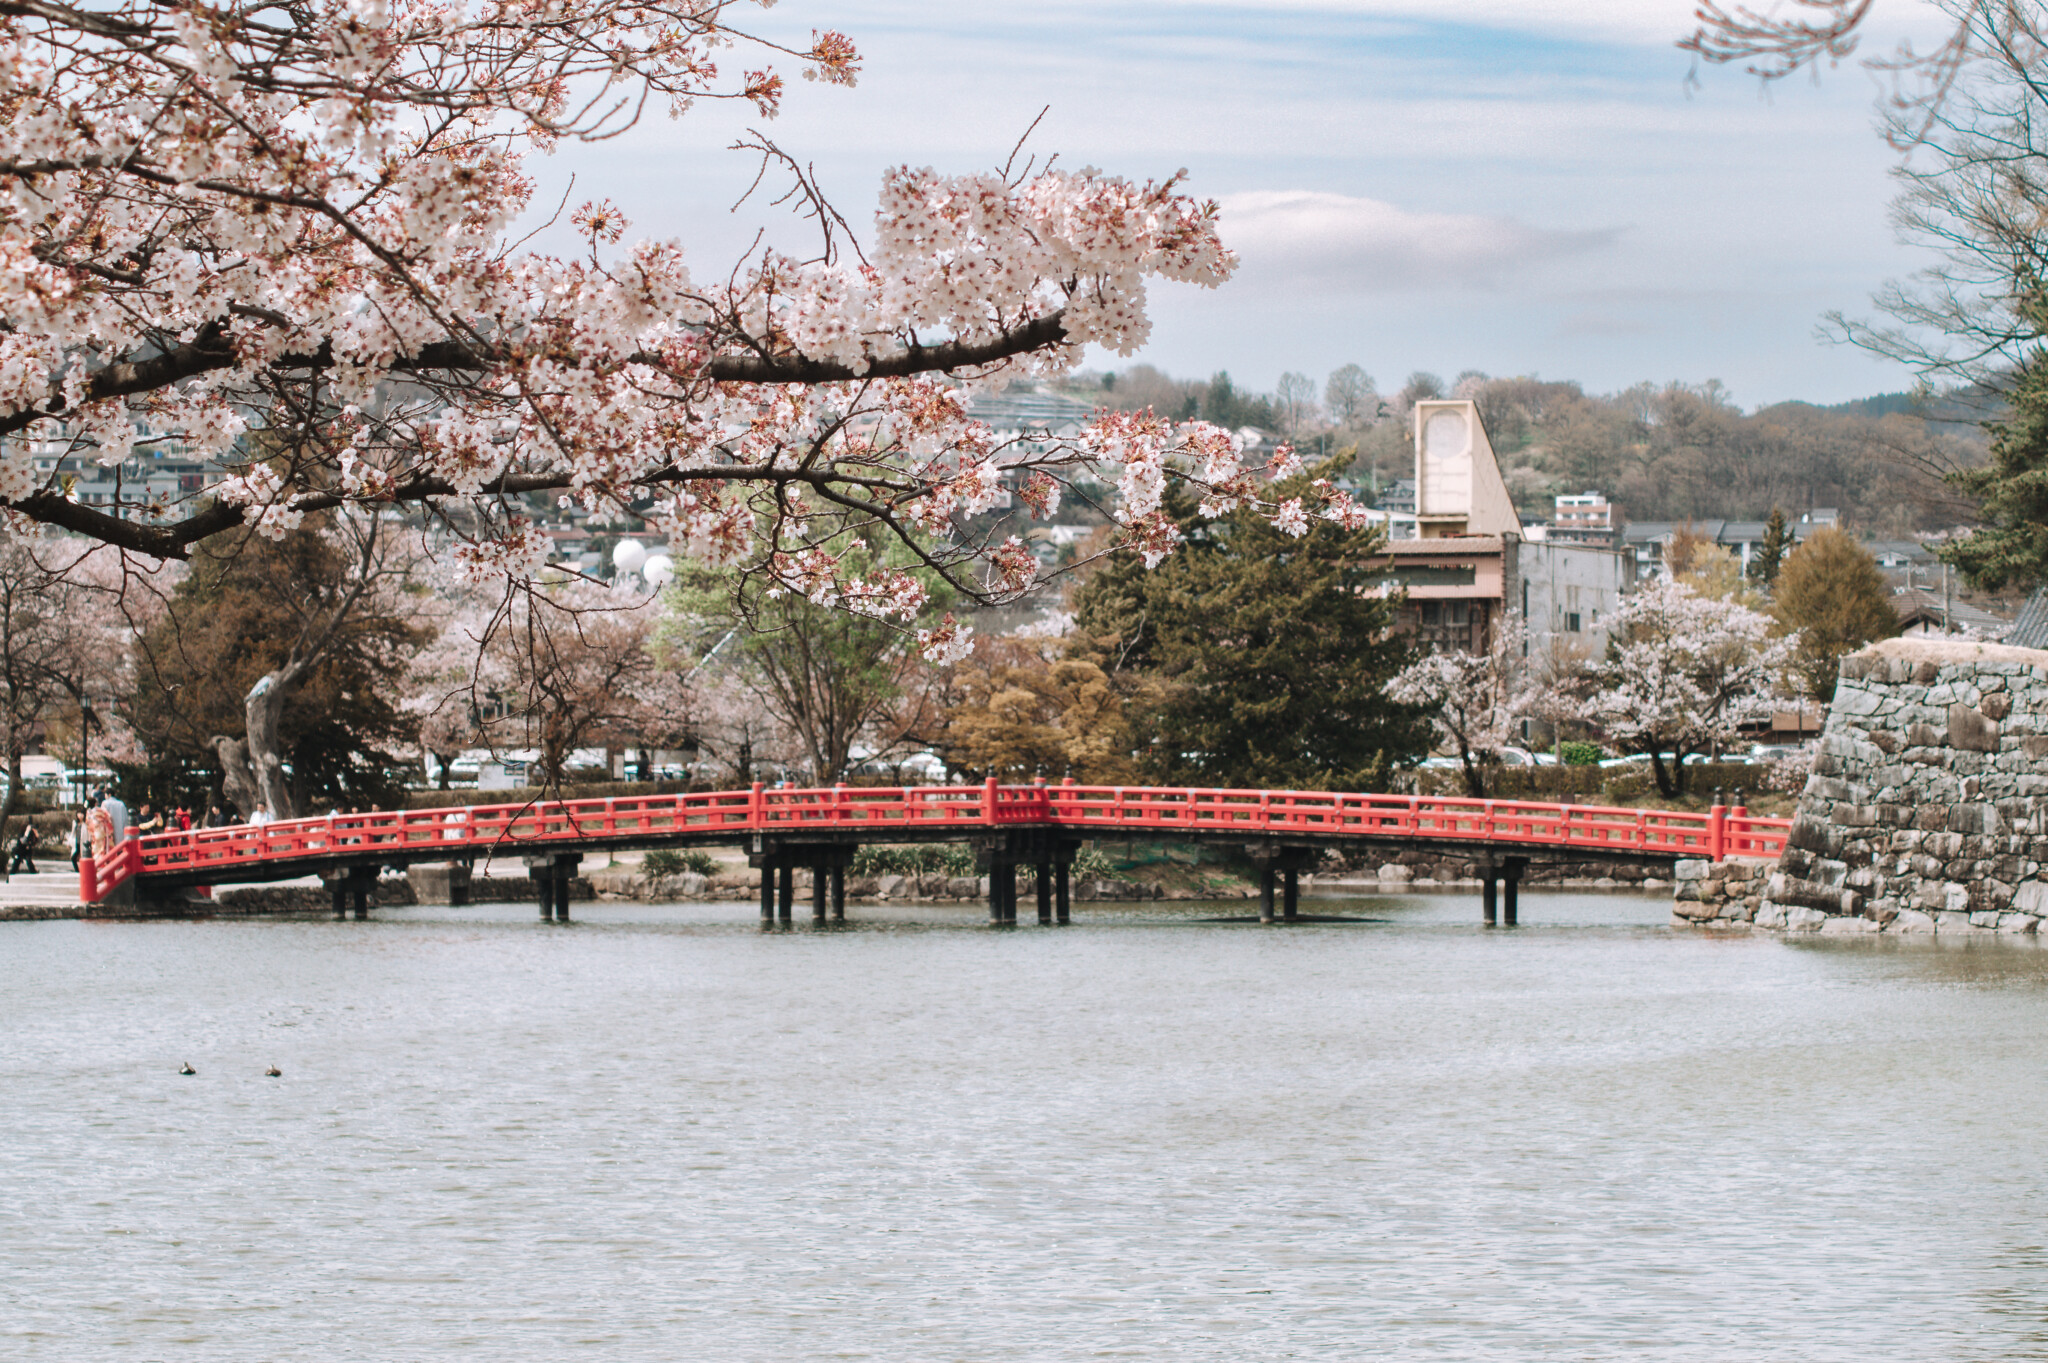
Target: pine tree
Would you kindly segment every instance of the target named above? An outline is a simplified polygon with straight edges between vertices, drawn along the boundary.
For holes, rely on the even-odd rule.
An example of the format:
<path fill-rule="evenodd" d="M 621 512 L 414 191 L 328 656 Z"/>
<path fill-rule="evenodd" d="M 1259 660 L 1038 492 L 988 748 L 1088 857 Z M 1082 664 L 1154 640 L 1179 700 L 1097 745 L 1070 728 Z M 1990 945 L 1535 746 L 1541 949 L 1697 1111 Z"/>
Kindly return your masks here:
<path fill-rule="evenodd" d="M 1791 537 L 1787 520 L 1782 508 L 1774 506 L 1766 524 L 1764 539 L 1750 565 L 1749 571 L 1752 578 L 1768 586 L 1776 583 Z"/>
<path fill-rule="evenodd" d="M 2005 419 L 1985 424 L 1991 439 L 1987 463 L 1951 475 L 1950 482 L 1980 502 L 1980 513 L 1988 524 L 1940 551 L 1940 557 L 1959 568 L 1972 583 L 1989 591 L 2011 586 L 2030 586 L 2048 580 L 2048 350 L 2036 349 L 2018 372 Z"/>
<path fill-rule="evenodd" d="M 1219 518 L 1202 518 L 1183 489 L 1169 488 L 1168 505 L 1188 542 L 1150 573 L 1128 558 L 1101 571 L 1075 594 L 1077 621 L 1092 658 L 1108 673 L 1137 668 L 1161 683 L 1129 708 L 1133 734 L 1146 772 L 1158 781 L 1215 786 L 1360 790 L 1380 787 L 1390 770 L 1427 754 L 1428 722 L 1417 708 L 1388 700 L 1382 689 L 1414 656 L 1410 644 L 1392 633 L 1393 605 L 1368 592 L 1377 580 L 1367 565 L 1382 545 L 1379 532 L 1318 521 L 1296 540 L 1253 511 L 1241 510 Z M 1273 489 L 1282 498 L 1305 491 L 1310 476 L 1333 476 L 1341 461 Z"/>

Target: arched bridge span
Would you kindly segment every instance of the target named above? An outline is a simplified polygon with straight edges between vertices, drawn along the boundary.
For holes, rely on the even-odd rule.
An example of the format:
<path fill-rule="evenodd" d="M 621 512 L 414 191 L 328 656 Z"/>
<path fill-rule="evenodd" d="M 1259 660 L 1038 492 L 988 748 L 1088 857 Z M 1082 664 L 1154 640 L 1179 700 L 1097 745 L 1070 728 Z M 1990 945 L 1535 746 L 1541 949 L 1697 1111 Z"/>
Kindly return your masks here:
<path fill-rule="evenodd" d="M 517 856 L 565 918 L 567 879 L 585 852 L 714 846 L 742 846 L 762 873 L 762 914 L 788 917 L 792 868 L 813 868 L 814 913 L 823 917 L 829 885 L 835 913 L 843 913 L 844 869 L 862 843 L 968 843 L 990 875 L 991 921 L 1014 921 L 1017 867 L 1036 867 L 1041 919 L 1065 921 L 1067 869 L 1082 842 L 1148 840 L 1221 844 L 1240 849 L 1264 870 L 1263 918 L 1272 918 L 1276 885 L 1284 888 L 1285 916 L 1293 916 L 1296 877 L 1328 849 L 1454 849 L 1476 857 L 1487 870 L 1489 922 L 1496 878 L 1508 885 L 1510 922 L 1515 883 L 1530 860 L 1557 857 L 1667 866 L 1678 858 L 1773 857 L 1782 849 L 1789 822 L 1722 807 L 1703 813 L 1452 797 L 1171 787 L 1007 786 L 990 781 L 980 786 L 786 788 L 539 802 L 339 815 L 127 838 L 101 860 L 82 859 L 80 897 L 89 904 L 118 893 L 166 900 L 199 887 L 320 875 L 334 884 L 338 908 L 350 892 L 361 898 L 381 867 Z"/>

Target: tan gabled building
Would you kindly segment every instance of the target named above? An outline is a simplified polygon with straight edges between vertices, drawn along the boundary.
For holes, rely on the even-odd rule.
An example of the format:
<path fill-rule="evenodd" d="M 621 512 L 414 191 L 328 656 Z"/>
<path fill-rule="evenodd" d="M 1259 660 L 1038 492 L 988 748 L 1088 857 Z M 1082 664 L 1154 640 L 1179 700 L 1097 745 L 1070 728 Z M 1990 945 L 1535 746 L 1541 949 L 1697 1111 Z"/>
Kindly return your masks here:
<path fill-rule="evenodd" d="M 1618 606 L 1627 580 L 1624 556 L 1615 550 L 1572 543 L 1529 540 L 1516 510 L 1475 403 L 1465 399 L 1417 402 L 1413 415 L 1417 538 L 1390 541 L 1382 565 L 1388 577 L 1406 589 L 1401 625 L 1441 648 L 1484 649 L 1498 621 L 1508 612 L 1520 613 L 1529 626 L 1531 651 L 1562 647 L 1596 658 L 1605 648 L 1604 622 Z"/>

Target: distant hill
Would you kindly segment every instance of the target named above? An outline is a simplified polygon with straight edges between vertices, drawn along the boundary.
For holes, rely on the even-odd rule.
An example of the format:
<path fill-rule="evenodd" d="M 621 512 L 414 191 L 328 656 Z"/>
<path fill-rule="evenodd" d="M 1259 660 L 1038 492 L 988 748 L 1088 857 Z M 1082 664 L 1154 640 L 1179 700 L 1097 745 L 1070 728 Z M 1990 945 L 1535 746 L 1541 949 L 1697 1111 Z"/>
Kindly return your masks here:
<path fill-rule="evenodd" d="M 1915 394 L 1909 391 L 1900 391 L 1829 405 L 1816 406 L 1818 411 L 1831 414 L 1876 418 L 1899 413 L 1916 414 L 1918 407 Z"/>

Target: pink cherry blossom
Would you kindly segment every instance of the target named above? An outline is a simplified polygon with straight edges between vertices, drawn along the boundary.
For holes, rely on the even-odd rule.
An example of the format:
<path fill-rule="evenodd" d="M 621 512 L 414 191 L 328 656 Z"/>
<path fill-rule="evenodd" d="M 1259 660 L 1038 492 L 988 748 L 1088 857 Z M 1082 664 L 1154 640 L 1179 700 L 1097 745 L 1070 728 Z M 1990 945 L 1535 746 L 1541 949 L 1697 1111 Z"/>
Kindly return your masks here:
<path fill-rule="evenodd" d="M 278 537 L 347 504 L 431 505 L 463 543 L 447 562 L 462 577 L 532 575 L 547 540 L 517 509 L 533 493 L 612 516 L 652 513 L 681 554 L 771 573 L 811 597 L 900 617 L 915 594 L 810 552 L 809 521 L 826 514 L 863 533 L 918 537 L 931 565 L 970 599 L 1000 599 L 1031 587 L 1025 551 L 962 532 L 961 521 L 1017 494 L 1031 516 L 1051 516 L 1076 480 L 1115 486 L 1123 543 L 1156 564 L 1179 540 L 1160 512 L 1167 481 L 1185 479 L 1215 512 L 1255 504 L 1297 526 L 1307 514 L 1352 515 L 1335 495 L 1276 509 L 1260 499 L 1233 434 L 1143 413 L 1102 413 L 1073 439 L 1025 452 L 967 415 L 971 391 L 1069 371 L 1089 343 L 1127 356 L 1149 339 L 1152 280 L 1220 286 L 1237 265 L 1218 235 L 1218 206 L 1184 193 L 1181 174 L 1136 180 L 1089 168 L 957 174 L 903 164 L 884 173 L 873 214 L 853 233 L 779 147 L 749 144 L 813 206 L 814 244 L 692 266 L 681 243 L 656 235 L 629 244 L 616 206 L 588 202 L 569 216 L 586 249 L 572 259 L 530 250 L 512 226 L 534 203 L 527 155 L 616 136 L 650 107 L 680 118 L 703 100 L 733 100 L 772 114 L 783 89 L 777 59 L 828 85 L 853 86 L 863 59 L 845 34 L 822 27 L 798 50 L 748 35 L 735 6 L 597 0 L 568 8 L 538 0 L 313 0 L 288 10 L 237 0 L 204 9 L 112 0 L 87 11 L 54 6 L 0 17 L 0 316 L 0 512 L 168 559 L 238 520 Z M 12 442 L 56 442 L 110 466 L 128 461 L 142 435 L 176 439 L 223 466 L 217 482 L 150 516 L 74 502 L 57 479 L 25 472 Z M 722 71 L 733 47 L 764 60 Z"/>

